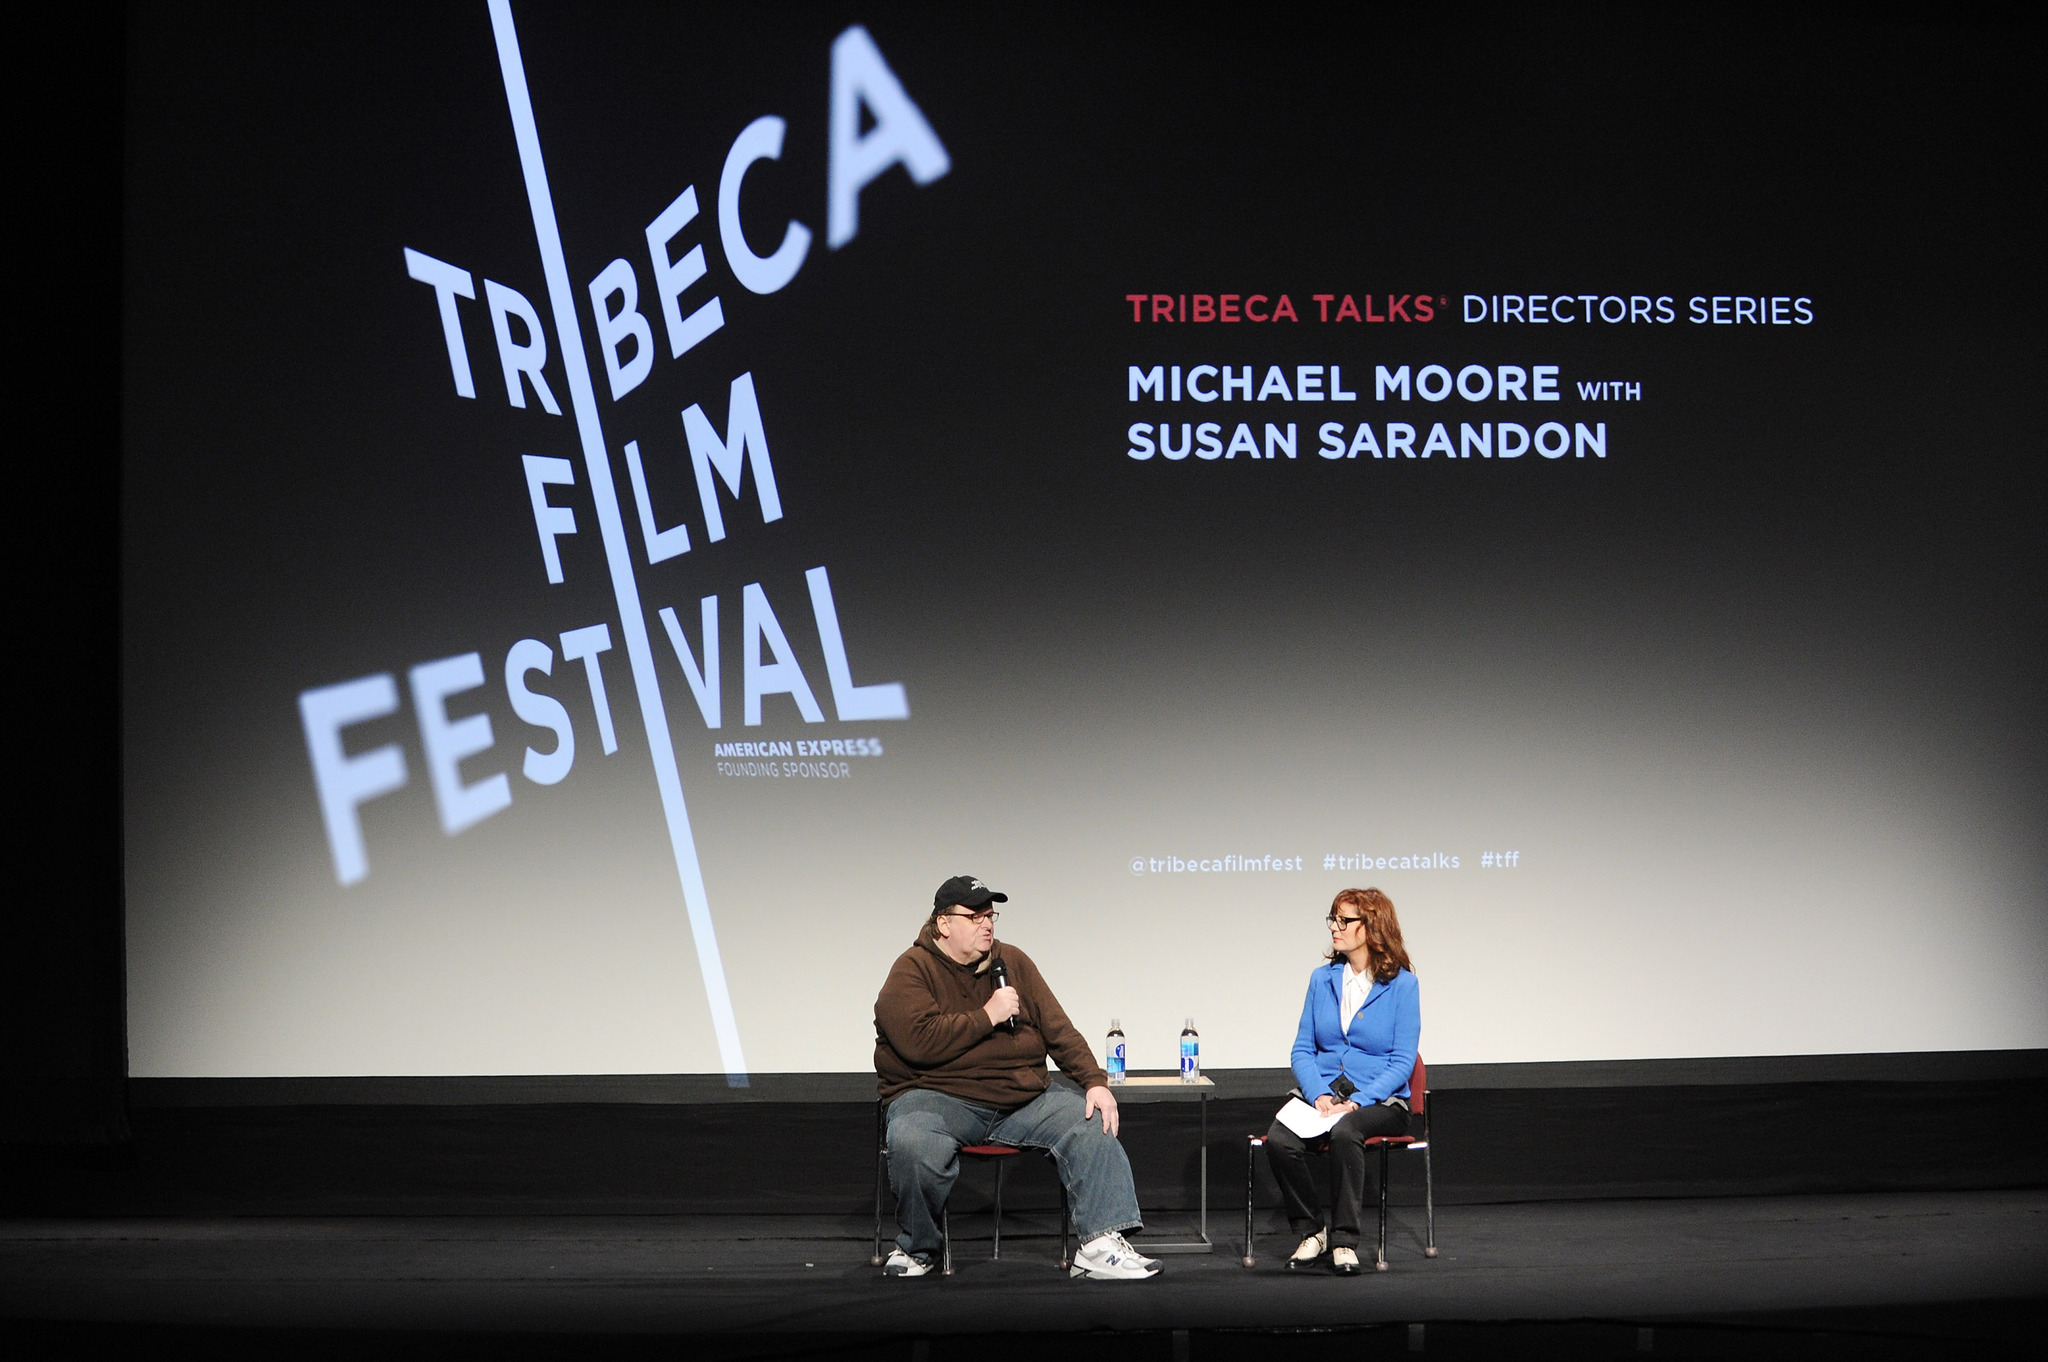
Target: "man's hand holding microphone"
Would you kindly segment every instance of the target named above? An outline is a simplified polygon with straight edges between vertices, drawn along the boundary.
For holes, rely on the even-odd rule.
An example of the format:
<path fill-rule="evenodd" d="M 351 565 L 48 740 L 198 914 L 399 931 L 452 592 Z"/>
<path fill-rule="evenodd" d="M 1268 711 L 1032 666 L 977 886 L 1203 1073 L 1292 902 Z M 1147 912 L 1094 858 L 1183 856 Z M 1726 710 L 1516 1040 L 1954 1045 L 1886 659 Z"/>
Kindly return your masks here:
<path fill-rule="evenodd" d="M 1005 1028 L 1014 1031 L 1014 1020 L 1020 1011 L 1020 998 L 1017 989 L 1003 982 L 994 991 L 983 1009 L 993 1027 Z"/>

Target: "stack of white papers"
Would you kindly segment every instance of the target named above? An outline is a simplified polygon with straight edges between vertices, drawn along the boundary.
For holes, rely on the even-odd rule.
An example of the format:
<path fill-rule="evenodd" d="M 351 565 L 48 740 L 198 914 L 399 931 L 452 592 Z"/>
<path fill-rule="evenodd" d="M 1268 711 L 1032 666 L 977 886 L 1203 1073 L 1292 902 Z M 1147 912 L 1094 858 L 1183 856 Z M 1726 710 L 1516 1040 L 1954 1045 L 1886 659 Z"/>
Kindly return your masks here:
<path fill-rule="evenodd" d="M 1317 1137 L 1327 1133 L 1347 1114 L 1342 1112 L 1326 1117 L 1318 1113 L 1315 1107 L 1297 1098 L 1290 1098 L 1286 1105 L 1278 1112 L 1277 1119 L 1290 1130 L 1304 1139 Z"/>

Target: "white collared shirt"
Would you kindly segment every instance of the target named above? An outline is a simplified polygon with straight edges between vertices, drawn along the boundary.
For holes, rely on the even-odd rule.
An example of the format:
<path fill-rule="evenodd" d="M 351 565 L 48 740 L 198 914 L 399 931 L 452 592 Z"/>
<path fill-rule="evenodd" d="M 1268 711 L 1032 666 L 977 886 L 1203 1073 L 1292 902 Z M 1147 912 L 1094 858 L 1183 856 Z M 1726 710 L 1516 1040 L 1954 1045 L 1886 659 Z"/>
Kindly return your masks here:
<path fill-rule="evenodd" d="M 1344 981 L 1341 1000 L 1341 1020 L 1343 1029 L 1347 1032 L 1358 1011 L 1363 1005 L 1374 983 L 1373 974 L 1355 972 L 1353 967 L 1347 963 L 1344 968 Z"/>

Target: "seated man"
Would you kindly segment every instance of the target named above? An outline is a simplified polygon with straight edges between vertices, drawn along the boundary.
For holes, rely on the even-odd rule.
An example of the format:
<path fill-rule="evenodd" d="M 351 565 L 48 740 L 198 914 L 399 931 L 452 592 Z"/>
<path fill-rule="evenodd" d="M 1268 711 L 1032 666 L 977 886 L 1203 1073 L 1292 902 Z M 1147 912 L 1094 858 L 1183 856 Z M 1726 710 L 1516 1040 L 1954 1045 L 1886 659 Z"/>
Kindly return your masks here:
<path fill-rule="evenodd" d="M 1153 1277 L 1160 1264 L 1134 1251 L 1121 1232 L 1142 1227 L 1128 1160 L 1116 1139 L 1119 1113 L 1105 1074 L 1028 957 L 1014 947 L 994 943 L 995 904 L 1008 901 L 974 877 L 958 876 L 944 882 L 916 942 L 894 964 L 875 1003 L 879 1092 L 886 1101 L 890 1176 L 901 1230 L 885 1269 L 891 1276 L 916 1277 L 931 1271 L 941 1244 L 939 1217 L 957 1177 L 959 1148 L 989 1142 L 1052 1151 L 1082 1244 L 1071 1274 L 1105 1281 Z M 1048 1081 L 1047 1054 L 1086 1089 L 1085 1099 Z"/>

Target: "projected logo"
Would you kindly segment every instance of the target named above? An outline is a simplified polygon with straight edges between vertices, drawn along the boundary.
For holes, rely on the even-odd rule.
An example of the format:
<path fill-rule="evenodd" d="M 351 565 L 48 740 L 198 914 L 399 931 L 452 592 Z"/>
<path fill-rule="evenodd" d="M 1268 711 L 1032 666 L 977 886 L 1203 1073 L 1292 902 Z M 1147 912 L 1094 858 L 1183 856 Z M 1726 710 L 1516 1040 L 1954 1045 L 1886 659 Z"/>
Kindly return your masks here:
<path fill-rule="evenodd" d="M 635 545 L 620 505 L 509 0 L 490 0 L 489 10 L 553 324 L 520 292 L 487 278 L 483 286 L 508 400 L 523 409 L 529 393 L 553 416 L 562 410 L 544 375 L 551 332 L 561 361 L 618 617 L 560 634 L 561 661 L 583 663 L 601 744 L 607 754 L 619 746 L 599 659 L 619 642 L 625 651 L 724 1068 L 734 1085 L 745 1085 L 747 1070 L 693 834 L 636 571 Z M 949 171 L 948 154 L 864 27 L 840 33 L 831 49 L 826 240 L 834 250 L 856 237 L 861 190 L 898 164 L 920 185 Z M 605 378 L 614 403 L 646 381 L 657 355 L 649 312 L 659 311 L 672 361 L 727 325 L 720 299 L 694 296 L 707 274 L 704 245 L 675 246 L 700 213 L 695 186 L 687 186 L 644 230 L 656 308 L 642 310 L 641 274 L 632 261 L 616 258 L 584 285 Z M 304 691 L 297 700 L 335 876 L 343 886 L 361 882 L 371 870 L 359 811 L 365 803 L 404 787 L 410 776 L 404 752 L 394 743 L 350 755 L 343 740 L 349 727 L 395 713 L 402 703 L 397 678 L 383 672 Z M 509 807 L 515 798 L 506 772 L 467 784 L 459 765 L 492 749 L 496 740 L 488 714 L 450 718 L 449 699 L 488 683 L 484 657 L 473 651 L 410 667 L 407 685 L 442 829 L 451 837 Z M 749 479 L 763 525 L 783 514 L 755 373 L 746 371 L 729 380 L 722 431 L 699 402 L 680 412 L 707 542 L 723 541 Z M 796 276 L 810 253 L 812 230 L 791 220 L 772 254 L 757 255 L 741 232 L 739 203 L 749 169 L 781 157 L 786 121 L 770 114 L 753 120 L 729 146 L 719 179 L 716 238 L 735 279 L 755 295 L 778 292 Z M 807 723 L 825 723 L 823 707 L 764 588 L 756 581 L 739 591 L 743 726 L 760 725 L 763 697 L 786 695 Z M 909 701 L 901 683 L 856 684 L 827 566 L 804 572 L 831 703 L 840 723 L 908 719 Z M 526 748 L 521 775 L 539 786 L 561 782 L 574 764 L 577 734 L 562 703 L 529 687 L 531 673 L 552 674 L 555 646 L 531 637 L 515 643 L 502 661 L 502 681 L 512 709 L 526 723 L 555 735 L 551 751 Z M 719 730 L 729 717 L 719 667 L 719 596 L 700 600 L 696 643 L 672 607 L 656 612 L 706 728 Z M 458 308 L 477 297 L 473 272 L 406 246 L 402 255 L 409 277 L 432 288 L 456 393 L 471 399 L 477 394 Z M 571 460 L 527 454 L 521 461 L 539 556 L 551 585 L 565 581 L 559 541 L 581 531 L 573 509 L 549 502 L 549 488 L 575 486 L 579 472 Z M 693 551 L 687 524 L 658 525 L 637 440 L 621 448 L 632 488 L 639 549 L 649 567 Z M 836 755 L 880 755 L 878 737 L 803 745 Z"/>

